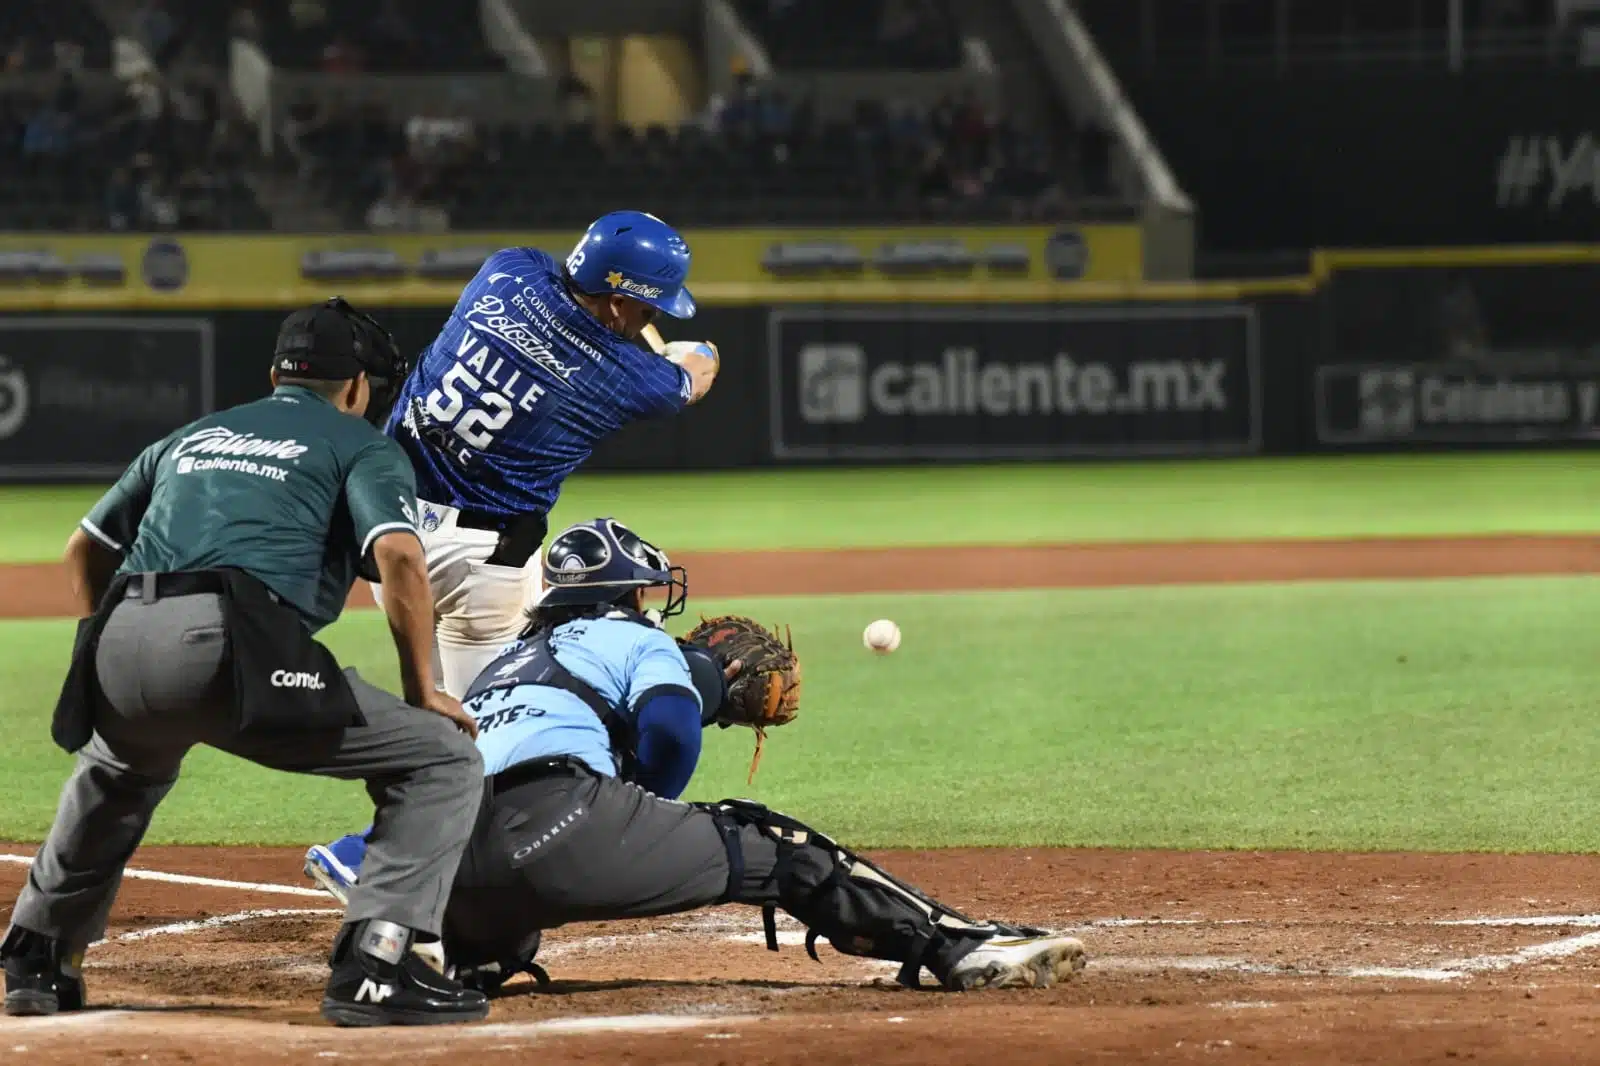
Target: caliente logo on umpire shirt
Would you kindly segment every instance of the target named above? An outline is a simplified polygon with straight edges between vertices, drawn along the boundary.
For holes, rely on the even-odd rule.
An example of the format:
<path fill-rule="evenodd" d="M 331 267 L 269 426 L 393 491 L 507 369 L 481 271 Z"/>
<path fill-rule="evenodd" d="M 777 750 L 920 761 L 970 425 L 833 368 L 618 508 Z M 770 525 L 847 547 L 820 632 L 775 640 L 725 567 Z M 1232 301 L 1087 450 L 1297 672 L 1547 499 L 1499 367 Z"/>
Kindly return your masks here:
<path fill-rule="evenodd" d="M 237 433 L 223 426 L 213 426 L 181 438 L 167 457 L 175 461 L 177 474 L 216 471 L 243 473 L 281 482 L 287 479 L 288 469 L 271 463 L 258 462 L 254 459 L 296 461 L 310 449 L 293 438 L 284 439 L 262 438 L 249 433 Z M 229 458 L 209 458 L 221 455 Z"/>

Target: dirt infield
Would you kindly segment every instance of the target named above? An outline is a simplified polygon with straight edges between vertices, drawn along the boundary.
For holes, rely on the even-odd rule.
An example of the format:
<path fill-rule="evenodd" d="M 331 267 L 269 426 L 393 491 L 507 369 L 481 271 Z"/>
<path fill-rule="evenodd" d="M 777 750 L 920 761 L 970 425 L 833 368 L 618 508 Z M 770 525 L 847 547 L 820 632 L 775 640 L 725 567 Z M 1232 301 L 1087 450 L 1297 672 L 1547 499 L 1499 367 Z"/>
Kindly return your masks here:
<path fill-rule="evenodd" d="M 315 1012 L 338 914 L 300 878 L 297 850 L 146 848 L 136 856 L 105 942 L 92 950 L 87 973 L 94 1010 L 47 1020 L 0 1019 L 0 1063 L 167 1062 L 470 1061 L 670 1064 L 978 1062 L 1016 1064 L 1112 1061 L 1348 1063 L 1600 1061 L 1600 857 L 972 849 L 878 855 L 887 865 L 967 910 L 1078 931 L 1092 959 L 1078 982 L 1046 992 L 914 993 L 889 984 L 892 968 L 823 951 L 821 965 L 806 958 L 798 925 L 781 927 L 782 952 L 766 952 L 755 912 L 728 907 L 649 923 L 608 923 L 554 931 L 540 955 L 557 982 L 548 992 L 514 982 L 485 1024 L 443 1031 L 344 1032 L 322 1025 Z M 1600 573 L 1600 539 L 1491 538 L 1456 541 L 1378 540 L 723 555 L 687 560 L 698 595 L 1124 585 L 1216 581 Z M 7 568 L 5 612 L 14 616 L 67 613 L 53 567 Z M 9 902 L 24 879 L 32 845 L 0 845 L 0 899 Z M 1071 803 L 1070 767 L 1050 787 Z"/>
<path fill-rule="evenodd" d="M 509 986 L 487 1024 L 450 1031 L 345 1032 L 323 1026 L 316 1015 L 326 950 L 339 920 L 322 899 L 267 891 L 300 884 L 296 854 L 255 849 L 150 848 L 136 856 L 139 868 L 259 883 L 240 888 L 128 880 L 109 940 L 92 950 L 87 975 L 97 1011 L 53 1020 L 0 1020 L 0 1061 L 13 1051 L 35 1064 L 149 1056 L 150 1062 L 230 1062 L 233 1066 L 330 1058 L 428 1063 L 454 1060 L 671 1063 L 1004 1062 L 1007 1066 L 1148 1058 L 1179 1062 L 1387 1063 L 1473 1059 L 1479 1062 L 1586 1062 L 1599 1054 L 1593 949 L 1600 946 L 1595 884 L 1600 862 L 1590 857 L 1455 856 L 960 850 L 877 855 L 891 867 L 969 907 L 1077 930 L 1093 954 L 1087 972 L 1072 985 L 1043 992 L 917 993 L 890 986 L 891 968 L 822 951 L 821 965 L 805 957 L 798 926 L 784 926 L 780 954 L 765 951 L 755 911 L 731 907 L 648 923 L 613 923 L 555 931 L 540 954 L 556 981 L 545 993 L 520 980 Z M 25 872 L 15 863 L 0 866 L 0 891 L 10 898 Z"/>
<path fill-rule="evenodd" d="M 1123 586 L 1220 582 L 1473 577 L 1488 575 L 1588 574 L 1600 572 L 1600 536 L 1495 536 L 1463 538 L 1378 538 L 1354 540 L 1293 540 L 1075 544 L 714 553 L 675 556 L 687 569 L 696 598 L 748 596 Z M 0 617 L 49 617 L 70 615 L 74 609 L 58 564 L 0 565 Z M 358 583 L 351 604 L 369 607 L 373 601 L 365 583 Z"/>

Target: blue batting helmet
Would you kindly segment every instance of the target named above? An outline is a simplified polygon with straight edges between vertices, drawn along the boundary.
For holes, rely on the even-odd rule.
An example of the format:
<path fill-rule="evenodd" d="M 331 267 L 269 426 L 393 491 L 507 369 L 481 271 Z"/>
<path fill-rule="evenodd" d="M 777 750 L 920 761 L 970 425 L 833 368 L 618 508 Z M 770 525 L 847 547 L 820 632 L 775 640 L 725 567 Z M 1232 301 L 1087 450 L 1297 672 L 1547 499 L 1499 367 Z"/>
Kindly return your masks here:
<path fill-rule="evenodd" d="M 566 270 L 578 290 L 590 295 L 617 293 L 645 303 L 677 319 L 693 317 L 697 305 L 685 285 L 691 262 L 690 248 L 679 233 L 660 219 L 643 211 L 619 211 L 605 215 L 593 222 L 565 260 Z"/>
<path fill-rule="evenodd" d="M 612 604 L 633 589 L 664 586 L 669 589 L 666 606 L 660 610 L 663 618 L 682 612 L 686 598 L 686 574 L 682 566 L 673 566 L 664 552 L 612 518 L 599 518 L 568 527 L 553 539 L 545 553 L 541 568 L 545 588 L 539 598 L 538 607 Z"/>

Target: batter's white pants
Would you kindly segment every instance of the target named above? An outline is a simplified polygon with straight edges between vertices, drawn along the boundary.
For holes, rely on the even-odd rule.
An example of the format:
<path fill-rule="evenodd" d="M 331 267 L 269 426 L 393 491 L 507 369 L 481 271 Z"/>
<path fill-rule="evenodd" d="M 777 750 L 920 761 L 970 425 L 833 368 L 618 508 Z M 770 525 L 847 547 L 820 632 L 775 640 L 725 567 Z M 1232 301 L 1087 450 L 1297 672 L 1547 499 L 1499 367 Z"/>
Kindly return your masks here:
<path fill-rule="evenodd" d="M 496 531 L 458 528 L 457 509 L 419 500 L 420 531 L 436 613 L 435 644 L 435 672 L 443 689 L 456 698 L 463 698 L 475 677 L 494 659 L 501 648 L 518 636 L 525 624 L 525 612 L 540 592 L 540 552 L 536 552 L 521 569 L 486 563 L 499 541 Z M 371 588 L 381 607 L 381 586 L 374 583 Z"/>

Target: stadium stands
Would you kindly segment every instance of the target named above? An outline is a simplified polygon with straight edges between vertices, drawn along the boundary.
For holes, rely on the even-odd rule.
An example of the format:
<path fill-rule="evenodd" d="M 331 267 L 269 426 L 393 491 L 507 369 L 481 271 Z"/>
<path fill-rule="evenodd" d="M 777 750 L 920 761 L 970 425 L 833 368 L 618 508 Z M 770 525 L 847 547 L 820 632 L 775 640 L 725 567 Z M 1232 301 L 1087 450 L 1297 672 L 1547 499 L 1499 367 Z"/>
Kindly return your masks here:
<path fill-rule="evenodd" d="M 872 68 L 920 70 L 936 70 L 957 67 L 961 55 L 955 24 L 943 0 L 740 0 L 737 8 L 747 24 L 757 33 L 778 68 L 838 70 Z"/>
<path fill-rule="evenodd" d="M 109 32 L 83 0 L 0 0 L 0 58 L 7 73 L 68 69 L 106 69 L 109 65 L 111 48 Z"/>
<path fill-rule="evenodd" d="M 1058 181 L 1043 138 L 986 115 L 971 101 L 946 101 L 928 114 L 906 107 L 889 110 L 864 101 L 851 122 L 814 120 L 804 102 L 766 100 L 753 88 L 721 113 L 674 131 L 657 125 L 637 132 L 622 126 L 603 142 L 591 124 L 508 126 L 484 130 L 438 161 L 420 163 L 408 154 L 415 194 L 423 191 L 447 211 L 454 227 L 471 228 L 524 224 L 557 225 L 625 203 L 648 203 L 688 224 L 783 222 L 1059 219 L 1069 208 L 1067 192 Z"/>
<path fill-rule="evenodd" d="M 254 7 L 263 27 L 266 48 L 275 65 L 296 69 L 317 69 L 329 72 L 361 70 L 375 72 L 459 72 L 503 69 L 503 62 L 484 45 L 476 6 L 429 0 L 375 0 L 364 4 L 294 2 L 290 0 L 258 0 Z M 188 0 L 203 5 L 208 0 Z"/>
<path fill-rule="evenodd" d="M 0 230 L 137 230 L 260 229 L 269 225 L 244 180 L 244 169 L 255 147 L 244 125 L 208 86 L 182 84 L 168 86 L 147 78 L 126 91 L 97 79 L 89 91 L 68 76 L 46 89 L 0 87 Z"/>
<path fill-rule="evenodd" d="M 502 69 L 503 63 L 484 44 L 475 5 L 465 6 L 428 0 L 365 0 L 359 3 L 333 0 L 143 0 L 137 20 L 144 44 L 164 65 L 172 57 L 181 54 L 208 65 L 225 65 L 227 41 L 236 34 L 260 42 L 276 66 L 288 69 L 339 72 L 458 72 Z"/>
<path fill-rule="evenodd" d="M 610 126 L 569 109 L 564 120 L 484 121 L 443 94 L 414 108 L 358 104 L 334 91 L 285 92 L 288 108 L 274 123 L 275 157 L 262 159 L 256 135 L 233 103 L 226 76 L 229 39 L 253 39 L 279 69 L 316 74 L 470 74 L 500 67 L 485 47 L 476 13 L 424 0 L 238 0 L 133 0 L 119 29 L 136 37 L 160 69 L 125 85 L 106 73 L 74 80 L 59 69 L 0 85 L 0 229 L 268 229 L 272 221 L 250 191 L 268 181 L 274 210 L 357 229 L 484 229 L 566 225 L 624 204 L 646 204 L 686 224 L 966 221 L 1055 221 L 1081 213 L 1084 184 L 1057 151 L 1058 141 L 959 88 L 930 104 L 864 98 L 847 112 L 820 114 L 811 95 L 793 82 L 739 80 L 681 128 Z M 740 0 L 740 8 L 786 62 L 852 69 L 955 69 L 960 52 L 946 0 Z M 46 41 L 57 11 L 70 11 L 90 54 L 109 53 L 104 26 L 76 0 L 8 0 L 0 5 L 0 32 Z"/>

